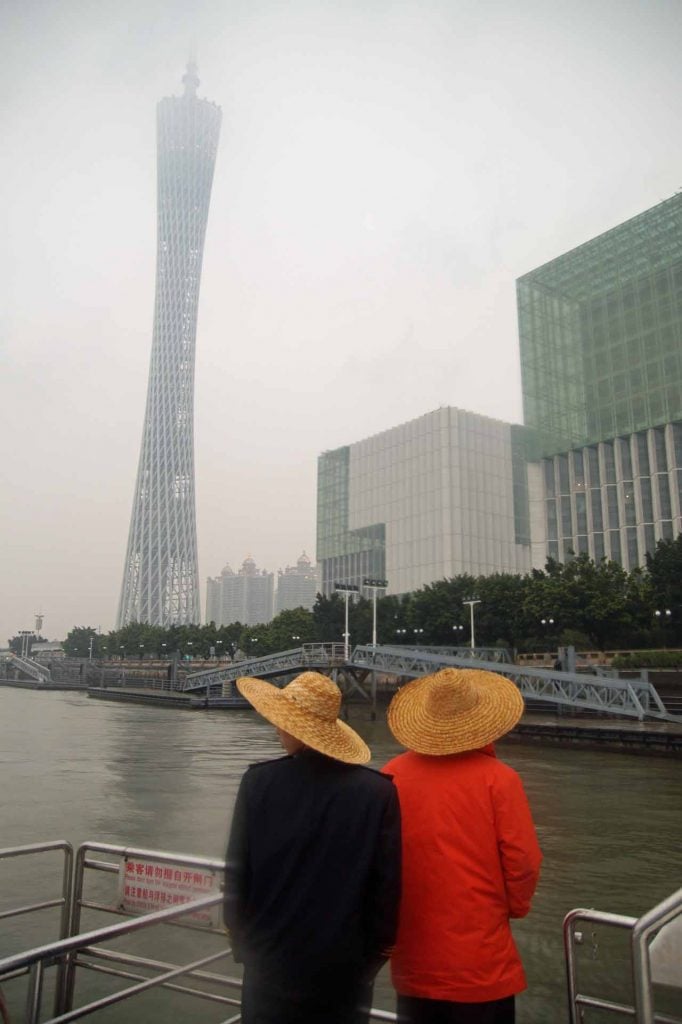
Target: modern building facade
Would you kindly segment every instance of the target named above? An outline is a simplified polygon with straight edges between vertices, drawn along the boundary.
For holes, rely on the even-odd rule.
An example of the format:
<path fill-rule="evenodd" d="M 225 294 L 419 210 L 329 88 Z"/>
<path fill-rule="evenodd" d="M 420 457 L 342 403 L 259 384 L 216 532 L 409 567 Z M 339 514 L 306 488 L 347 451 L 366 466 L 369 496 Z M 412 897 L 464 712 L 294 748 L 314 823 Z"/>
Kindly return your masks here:
<path fill-rule="evenodd" d="M 387 579 L 387 594 L 408 592 L 441 578 L 467 573 L 485 575 L 497 572 L 527 572 L 531 566 L 530 527 L 523 428 L 448 406 L 351 445 L 321 454 L 318 461 L 317 553 L 321 569 L 321 590 L 326 596 L 333 592 L 336 581 L 361 586 L 364 577 Z"/>
<path fill-rule="evenodd" d="M 278 572 L 275 606 L 275 615 L 282 611 L 301 607 L 307 610 L 312 610 L 319 590 L 319 575 L 317 568 L 313 566 L 309 557 L 303 552 L 295 566 L 289 566 Z"/>
<path fill-rule="evenodd" d="M 183 79 L 185 95 L 161 99 L 157 109 L 157 200 L 158 222 L 156 290 L 153 337 L 145 419 L 117 622 L 117 628 L 135 620 L 164 626 L 200 622 L 194 473 L 193 404 L 196 325 L 204 241 L 221 120 L 221 108 L 195 95 L 199 84 L 195 64 L 190 63 Z"/>
<path fill-rule="evenodd" d="M 658 540 L 674 538 L 682 528 L 682 194 L 678 194 L 519 279 L 517 289 L 524 413 L 529 449 L 529 484 L 534 564 L 542 565 L 548 555 L 564 562 L 573 553 L 585 552 L 597 560 L 605 556 L 630 569 L 643 564 Z"/>
<path fill-rule="evenodd" d="M 273 614 L 274 584 L 274 574 L 265 570 L 259 570 L 253 558 L 248 556 L 236 574 L 228 564 L 224 567 L 219 577 L 207 580 L 206 622 L 214 622 L 217 626 L 226 625 L 238 622 L 247 625 L 265 624 L 271 621 Z"/>

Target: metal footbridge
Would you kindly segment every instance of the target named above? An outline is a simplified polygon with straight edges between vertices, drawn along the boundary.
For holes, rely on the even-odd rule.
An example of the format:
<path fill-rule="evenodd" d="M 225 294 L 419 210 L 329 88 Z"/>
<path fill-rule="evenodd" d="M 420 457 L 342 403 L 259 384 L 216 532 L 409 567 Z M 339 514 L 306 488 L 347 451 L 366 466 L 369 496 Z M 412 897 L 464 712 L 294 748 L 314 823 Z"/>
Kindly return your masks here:
<path fill-rule="evenodd" d="M 500 648 L 372 646 L 358 645 L 346 654 L 344 644 L 305 644 L 300 647 L 260 658 L 247 660 L 189 675 L 184 684 L 184 691 L 240 706 L 248 706 L 239 695 L 234 684 L 241 675 L 264 678 L 283 685 L 294 675 L 308 669 L 325 672 L 335 678 L 347 695 L 355 694 L 375 704 L 378 682 L 399 684 L 446 667 L 473 667 L 502 674 L 515 683 L 526 701 L 537 701 L 566 710 L 597 712 L 608 716 L 661 721 L 682 724 L 682 716 L 669 712 L 652 683 L 645 679 L 613 678 L 542 668 L 519 666 L 512 663 L 508 651 Z"/>
<path fill-rule="evenodd" d="M 7 656 L 7 660 L 17 669 L 32 679 L 39 683 L 46 683 L 51 681 L 51 673 L 49 668 L 30 658 L 11 653 Z"/>

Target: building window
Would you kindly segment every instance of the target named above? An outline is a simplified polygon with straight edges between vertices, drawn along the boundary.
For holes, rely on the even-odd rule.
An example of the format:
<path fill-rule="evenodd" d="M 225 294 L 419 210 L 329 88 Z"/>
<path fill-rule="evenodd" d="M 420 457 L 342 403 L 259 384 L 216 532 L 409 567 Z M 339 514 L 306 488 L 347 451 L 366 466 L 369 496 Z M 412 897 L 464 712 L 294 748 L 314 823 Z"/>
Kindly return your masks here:
<path fill-rule="evenodd" d="M 620 525 L 619 520 L 617 488 L 615 485 L 606 487 L 607 500 L 608 518 L 609 529 L 615 529 Z"/>
<path fill-rule="evenodd" d="M 628 557 L 629 567 L 631 569 L 637 566 L 639 561 L 639 557 L 637 537 L 637 531 L 635 527 L 629 527 L 626 532 L 627 538 Z"/>
<path fill-rule="evenodd" d="M 575 498 L 576 502 L 576 522 L 578 535 L 586 534 L 588 529 L 587 524 L 587 510 L 586 493 L 577 493 Z"/>
<path fill-rule="evenodd" d="M 654 520 L 651 481 L 648 477 L 642 477 L 639 482 L 642 508 L 642 521 L 645 523 L 652 523 Z"/>
<path fill-rule="evenodd" d="M 621 478 L 625 480 L 629 480 L 633 478 L 632 465 L 629 440 L 619 437 L 618 441 L 621 469 Z"/>
<path fill-rule="evenodd" d="M 656 543 L 654 526 L 649 524 L 644 526 L 644 541 L 646 553 L 650 555 L 654 553 Z"/>
<path fill-rule="evenodd" d="M 568 464 L 568 459 L 566 455 L 559 455 L 557 458 L 559 482 L 559 493 L 565 495 L 570 493 L 569 473 Z"/>
<path fill-rule="evenodd" d="M 598 451 L 595 447 L 590 447 L 586 449 L 588 458 L 590 485 L 593 488 L 600 486 L 600 477 Z"/>
<path fill-rule="evenodd" d="M 640 476 L 650 476 L 650 469 L 647 437 L 646 433 L 640 433 L 636 435 L 636 439 L 638 462 L 638 471 Z"/>
<path fill-rule="evenodd" d="M 616 483 L 616 474 L 613 447 L 612 443 L 607 442 L 603 444 L 603 455 L 604 473 L 605 483 Z"/>
<path fill-rule="evenodd" d="M 594 554 L 594 560 L 597 561 L 601 560 L 605 554 L 603 532 L 593 534 Z"/>
<path fill-rule="evenodd" d="M 659 473 L 657 477 L 660 507 L 661 519 L 667 520 L 672 518 L 671 501 L 669 482 L 666 474 Z"/>
<path fill-rule="evenodd" d="M 609 537 L 611 556 L 611 560 L 622 564 L 622 560 L 620 540 L 620 536 L 619 531 L 615 530 L 609 531 Z"/>
<path fill-rule="evenodd" d="M 664 428 L 658 428 L 653 430 L 654 439 L 656 462 L 656 468 L 658 473 L 666 472 L 668 468 L 667 460 Z"/>
<path fill-rule="evenodd" d="M 592 520 L 592 530 L 599 531 L 603 530 L 603 519 L 602 510 L 601 491 L 598 489 L 592 489 L 590 492 Z"/>

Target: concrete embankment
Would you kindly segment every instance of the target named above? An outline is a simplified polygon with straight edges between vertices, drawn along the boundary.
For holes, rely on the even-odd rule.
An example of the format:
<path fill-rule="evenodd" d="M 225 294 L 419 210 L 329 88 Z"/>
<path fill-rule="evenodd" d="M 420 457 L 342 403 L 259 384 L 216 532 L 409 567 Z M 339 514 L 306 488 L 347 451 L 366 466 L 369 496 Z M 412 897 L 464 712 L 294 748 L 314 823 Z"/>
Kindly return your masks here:
<path fill-rule="evenodd" d="M 557 718 L 547 715 L 526 714 L 516 728 L 502 742 L 538 743 L 544 745 L 557 745 L 596 750 L 605 750 L 674 757 L 682 757 L 682 727 L 672 723 L 644 722 L 622 719 L 568 719 L 564 717 Z"/>

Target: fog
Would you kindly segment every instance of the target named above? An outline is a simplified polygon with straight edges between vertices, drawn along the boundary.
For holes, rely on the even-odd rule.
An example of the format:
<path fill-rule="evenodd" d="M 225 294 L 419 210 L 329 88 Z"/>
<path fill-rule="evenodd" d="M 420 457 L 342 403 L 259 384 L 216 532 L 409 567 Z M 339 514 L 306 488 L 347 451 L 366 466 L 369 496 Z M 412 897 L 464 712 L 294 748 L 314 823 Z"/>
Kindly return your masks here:
<path fill-rule="evenodd" d="M 75 624 L 113 628 L 119 595 L 143 421 L 152 328 L 155 266 L 155 104 L 164 95 L 178 94 L 190 48 L 197 54 L 202 95 L 223 107 L 223 122 L 207 231 L 197 337 L 195 453 L 202 609 L 206 578 L 252 554 L 260 568 L 276 570 L 315 550 L 316 456 L 447 404 L 511 421 L 522 420 L 515 299 L 515 278 L 669 196 L 682 185 L 682 135 L 680 131 L 682 5 L 676 0 L 517 0 L 335 0 L 233 0 L 229 3 L 46 0 L 5 4 L 0 19 L 4 52 L 0 65 L 3 136 L 0 164 L 5 217 L 0 314 L 1 376 L 0 643 L 44 612 L 44 636 L 60 639 Z"/>

